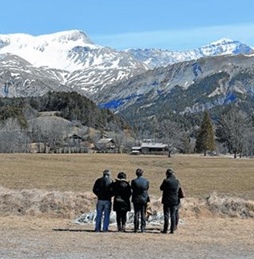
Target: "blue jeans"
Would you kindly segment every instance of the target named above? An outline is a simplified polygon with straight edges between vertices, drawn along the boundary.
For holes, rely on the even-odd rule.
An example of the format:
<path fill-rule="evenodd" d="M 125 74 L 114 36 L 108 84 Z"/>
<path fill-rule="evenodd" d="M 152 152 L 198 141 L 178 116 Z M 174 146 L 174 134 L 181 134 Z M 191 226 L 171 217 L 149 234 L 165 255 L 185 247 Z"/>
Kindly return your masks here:
<path fill-rule="evenodd" d="M 101 223 L 103 217 L 103 232 L 107 232 L 108 231 L 108 227 L 110 222 L 110 218 L 111 206 L 112 204 L 110 200 L 98 200 L 96 206 L 96 213 L 95 226 L 95 230 L 96 232 L 100 232 L 101 230 Z"/>

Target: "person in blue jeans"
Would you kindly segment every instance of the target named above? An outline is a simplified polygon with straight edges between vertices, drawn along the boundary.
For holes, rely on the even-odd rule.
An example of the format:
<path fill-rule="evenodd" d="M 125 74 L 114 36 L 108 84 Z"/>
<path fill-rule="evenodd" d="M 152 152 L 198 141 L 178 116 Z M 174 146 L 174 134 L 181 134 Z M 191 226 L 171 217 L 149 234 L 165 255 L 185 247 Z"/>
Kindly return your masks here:
<path fill-rule="evenodd" d="M 112 203 L 111 199 L 113 195 L 113 187 L 112 189 L 113 180 L 110 178 L 111 172 L 107 169 L 103 171 L 103 176 L 95 181 L 93 188 L 93 193 L 97 196 L 96 211 L 95 228 L 95 232 L 102 232 L 100 231 L 106 232 L 108 231 L 110 220 L 110 215 L 111 211 Z M 101 231 L 101 229 L 102 217 L 103 219 L 103 227 Z"/>

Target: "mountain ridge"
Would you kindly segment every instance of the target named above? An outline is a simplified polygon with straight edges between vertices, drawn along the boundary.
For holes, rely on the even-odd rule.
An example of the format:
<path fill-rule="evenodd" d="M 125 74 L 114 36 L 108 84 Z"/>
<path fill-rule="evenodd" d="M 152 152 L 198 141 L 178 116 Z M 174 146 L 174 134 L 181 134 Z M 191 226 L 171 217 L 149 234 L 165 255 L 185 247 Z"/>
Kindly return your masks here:
<path fill-rule="evenodd" d="M 19 40 L 18 49 L 12 53 L 6 52 L 12 50 L 11 45 L 18 47 L 0 35 L 0 78 L 1 96 L 14 97 L 40 96 L 49 91 L 75 91 L 89 98 L 103 108 L 110 108 L 116 113 L 128 111 L 131 106 L 139 108 L 135 105 L 142 103 L 142 107 L 153 107 L 154 103 L 158 104 L 166 96 L 170 99 L 170 93 L 179 86 L 181 90 L 178 94 L 191 94 L 188 87 L 197 87 L 197 83 L 201 80 L 208 80 L 214 74 L 225 72 L 230 77 L 221 79 L 232 85 L 237 83 L 234 87 L 240 95 L 240 91 L 252 93 L 252 79 L 248 76 L 253 74 L 252 60 L 253 49 L 241 42 L 224 38 L 194 50 L 177 52 L 168 50 L 144 49 L 120 51 L 107 47 L 100 46 L 93 43 L 83 31 L 74 30 L 36 37 L 44 40 L 42 45 L 33 45 L 32 40 L 30 46 L 26 41 L 22 42 L 22 35 L 17 34 Z M 227 87 L 220 86 L 212 92 L 208 89 L 206 94 L 207 103 L 193 103 L 189 98 L 184 109 L 177 111 L 181 113 L 202 111 L 205 107 L 213 107 L 209 103 L 209 98 L 214 99 L 214 96 L 221 95 L 216 103 L 221 103 Z M 36 54 L 33 58 L 44 66 L 39 66 L 24 56 L 28 53 L 31 55 L 30 51 L 46 55 L 40 60 Z M 14 54 L 21 50 L 23 54 L 19 56 Z M 232 81 L 235 76 L 239 80 Z M 53 44 L 49 47 L 49 41 Z M 52 58 L 55 63 L 51 64 Z M 47 52 L 47 48 L 52 50 Z M 216 84 L 221 85 L 218 81 Z"/>
<path fill-rule="evenodd" d="M 150 69 L 175 63 L 199 58 L 207 56 L 231 54 L 249 54 L 254 53 L 253 49 L 247 45 L 238 41 L 224 38 L 195 49 L 182 51 L 176 51 L 157 49 L 130 49 L 119 51 L 108 47 L 104 47 L 96 44 L 90 39 L 84 31 L 78 30 L 71 30 L 69 31 L 65 31 L 35 36 L 28 34 L 17 33 L 15 34 L 0 34 L 0 54 L 9 53 L 17 55 L 26 60 L 36 67 L 45 66 L 52 68 L 71 71 L 72 72 L 79 69 L 88 68 L 88 65 L 98 65 L 103 63 L 102 57 L 94 58 L 97 54 L 96 51 L 102 51 L 102 49 L 107 49 L 107 52 L 103 58 L 109 59 L 110 55 L 109 54 L 110 51 L 114 52 L 113 59 L 115 58 L 116 53 L 121 54 L 126 53 L 137 60 L 145 64 Z M 88 62 L 84 62 L 84 57 L 90 61 Z M 95 53 L 87 55 L 90 51 Z"/>

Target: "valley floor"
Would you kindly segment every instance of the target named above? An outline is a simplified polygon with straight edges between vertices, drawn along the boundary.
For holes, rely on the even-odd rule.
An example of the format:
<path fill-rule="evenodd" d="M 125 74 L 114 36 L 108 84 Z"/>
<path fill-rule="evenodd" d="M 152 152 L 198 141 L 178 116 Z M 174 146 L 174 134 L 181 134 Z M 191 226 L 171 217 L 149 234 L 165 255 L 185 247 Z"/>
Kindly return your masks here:
<path fill-rule="evenodd" d="M 161 226 L 148 226 L 146 233 L 133 233 L 132 228 L 128 228 L 126 233 L 120 233 L 116 232 L 115 226 L 111 226 L 111 231 L 107 233 L 94 233 L 92 224 L 80 226 L 72 223 L 71 220 L 40 217 L 22 216 L 24 217 L 10 216 L 0 217 L 0 218 L 0 258 L 10 259 L 11 258 L 60 258 L 124 258 L 154 258 L 158 259 L 163 258 L 204 258 L 208 259 L 213 258 L 231 259 L 242 258 L 249 259 L 253 258 L 254 250 L 254 220 L 250 218 L 249 219 L 212 217 L 187 217 L 183 219 L 184 223 L 180 225 L 178 229 L 174 235 L 160 233 Z"/>

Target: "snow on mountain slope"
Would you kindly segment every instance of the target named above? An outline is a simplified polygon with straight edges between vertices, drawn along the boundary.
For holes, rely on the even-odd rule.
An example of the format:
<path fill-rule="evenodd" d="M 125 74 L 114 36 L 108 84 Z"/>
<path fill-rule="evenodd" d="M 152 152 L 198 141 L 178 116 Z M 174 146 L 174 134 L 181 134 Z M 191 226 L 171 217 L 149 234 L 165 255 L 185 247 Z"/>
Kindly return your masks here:
<path fill-rule="evenodd" d="M 59 85 L 64 85 L 79 92 L 80 91 L 85 95 L 90 97 L 92 93 L 97 91 L 109 84 L 113 84 L 117 81 L 126 80 L 133 76 L 145 71 L 149 68 L 145 64 L 137 60 L 127 53 L 109 48 L 96 45 L 87 37 L 85 33 L 81 31 L 73 30 L 46 35 L 36 36 L 36 37 L 25 34 L 18 34 L 0 35 L 0 55 L 9 54 L 20 57 L 30 63 L 34 67 L 43 70 L 47 70 L 47 72 L 53 80 L 59 80 Z M 10 59 L 8 59 L 9 69 L 13 69 L 13 65 Z M 20 69 L 22 72 L 22 65 Z"/>
<path fill-rule="evenodd" d="M 197 49 L 184 51 L 175 51 L 156 49 L 131 49 L 124 51 L 119 51 L 94 44 L 83 31 L 74 30 L 44 35 L 36 36 L 25 34 L 14 34 L 0 35 L 0 54 L 5 53 L 10 53 L 21 57 L 29 62 L 34 66 L 39 67 L 43 66 L 51 68 L 66 70 L 70 72 L 77 70 L 88 68 L 92 66 L 96 67 L 115 68 L 119 67 L 120 61 L 125 64 L 127 59 L 134 59 L 136 63 L 138 62 L 142 63 L 144 67 L 152 69 L 158 67 L 165 66 L 179 62 L 198 59 L 202 57 L 218 55 L 235 54 L 246 54 L 253 53 L 253 49 L 246 45 L 238 41 L 234 41 L 230 39 L 222 39 Z M 125 62 L 121 61 L 124 55 Z"/>
<path fill-rule="evenodd" d="M 215 56 L 222 55 L 245 54 L 250 54 L 254 53 L 254 50 L 250 47 L 240 42 L 229 39 L 224 38 L 217 41 L 196 49 L 184 51 L 175 51 L 156 49 L 130 49 L 125 51 L 127 52 L 137 59 L 147 64 L 150 68 L 154 68 L 185 61 L 196 60 L 203 57 Z"/>
<path fill-rule="evenodd" d="M 151 49 L 142 49 L 119 51 L 108 47 L 104 47 L 94 44 L 83 31 L 73 30 L 44 35 L 34 36 L 26 34 L 16 34 L 0 35 L 0 82 L 3 88 L 9 85 L 8 92 L 2 91 L 2 96 L 21 96 L 42 95 L 46 91 L 50 90 L 54 91 L 64 89 L 68 89 L 76 91 L 83 94 L 99 104 L 100 103 L 115 101 L 115 98 L 129 98 L 129 96 L 135 96 L 144 95 L 148 92 L 156 89 L 161 93 L 165 81 L 169 82 L 165 89 L 171 89 L 176 83 L 186 89 L 192 84 L 192 80 L 201 74 L 206 76 L 204 71 L 209 71 L 196 62 L 198 59 L 213 56 L 217 56 L 243 54 L 249 54 L 253 53 L 253 49 L 246 45 L 240 42 L 228 39 L 224 39 L 194 50 L 173 52 L 169 50 Z M 193 64 L 188 68 L 190 76 L 182 76 L 187 66 L 181 64 L 177 65 L 179 71 L 171 67 L 169 71 L 162 69 L 172 64 L 177 64 L 188 61 Z M 159 77 L 156 79 L 152 76 L 147 79 L 148 74 L 144 73 L 151 68 L 151 74 L 159 72 Z M 141 77 L 142 87 L 139 86 L 137 91 L 136 79 Z M 171 68 L 174 72 L 172 78 L 168 78 Z M 179 74 L 178 78 L 175 77 Z"/>
<path fill-rule="evenodd" d="M 38 96 L 42 95 L 50 91 L 70 91 L 70 88 L 65 85 L 60 83 L 60 79 L 66 78 L 66 73 L 62 70 L 49 69 L 43 68 L 37 68 L 33 66 L 28 62 L 18 56 L 10 54 L 0 54 L 0 97 L 17 97 Z"/>
<path fill-rule="evenodd" d="M 252 48 L 238 41 L 236 41 L 229 39 L 224 38 L 215 42 L 210 43 L 210 44 L 200 48 L 200 52 L 205 56 L 212 56 L 223 55 L 242 54 L 250 54 L 254 52 Z"/>
<path fill-rule="evenodd" d="M 204 58 L 196 60 L 181 62 L 149 71 L 134 77 L 126 82 L 120 83 L 101 93 L 96 94 L 96 98 L 101 107 L 107 108 L 126 114 L 127 109 L 132 111 L 132 117 L 138 109 L 143 109 L 145 113 L 141 115 L 148 114 L 151 116 L 161 107 L 161 112 L 166 104 L 177 113 L 194 112 L 201 111 L 206 108 L 229 103 L 236 99 L 240 100 L 241 98 L 247 102 L 247 100 L 253 98 L 254 72 L 253 66 L 254 58 L 252 55 L 227 55 L 223 56 L 216 56 Z"/>
<path fill-rule="evenodd" d="M 93 42 L 88 38 L 84 32 L 76 30 L 71 31 L 61 32 L 46 35 L 34 36 L 26 34 L 18 34 L 0 35 L 0 53 L 10 53 L 21 57 L 37 67 L 43 66 L 47 66 L 47 67 L 72 71 L 83 68 L 88 66 L 88 64 L 80 62 L 77 58 L 75 59 L 70 53 L 72 49 L 78 47 L 82 47 L 90 49 L 98 49 L 103 48 L 98 45 L 93 44 Z"/>

